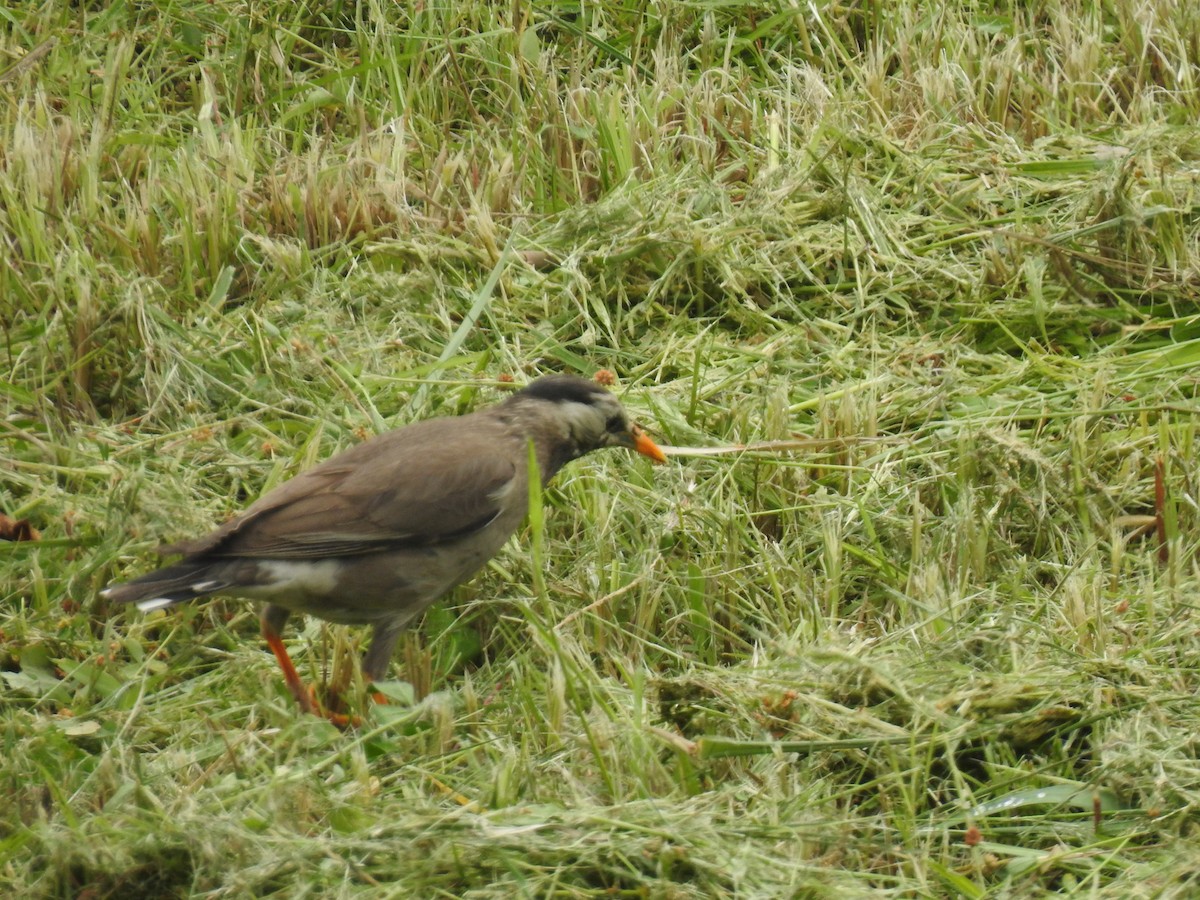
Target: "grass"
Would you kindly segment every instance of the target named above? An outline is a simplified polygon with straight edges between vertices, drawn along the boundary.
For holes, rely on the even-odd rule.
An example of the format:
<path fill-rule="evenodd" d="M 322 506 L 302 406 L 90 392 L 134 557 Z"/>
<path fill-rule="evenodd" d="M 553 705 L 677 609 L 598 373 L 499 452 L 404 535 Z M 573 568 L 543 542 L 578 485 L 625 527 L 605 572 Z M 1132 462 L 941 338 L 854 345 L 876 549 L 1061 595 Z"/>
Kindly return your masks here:
<path fill-rule="evenodd" d="M 20 4 L 0 11 L 0 512 L 32 525 L 41 540 L 1 542 L 0 659 L 0 893 L 32 897 L 368 897 L 1193 896 L 1200 882 L 1196 495 L 1200 136 L 1200 12 L 1169 2 L 736 4 L 178 3 Z M 574 463 L 545 495 L 545 516 L 407 636 L 393 666 L 396 702 L 347 733 L 295 713 L 248 604 L 219 601 L 148 617 L 104 605 L 99 587 L 152 566 L 154 545 L 206 531 L 278 482 L 373 432 L 427 416 L 460 413 L 500 397 L 500 377 L 613 369 L 627 405 L 662 443 L 700 448 L 804 437 L 800 450 L 673 458 L 664 468 L 612 453 Z M 319 681 L 363 633 L 307 621 L 287 635 L 302 672 Z"/>

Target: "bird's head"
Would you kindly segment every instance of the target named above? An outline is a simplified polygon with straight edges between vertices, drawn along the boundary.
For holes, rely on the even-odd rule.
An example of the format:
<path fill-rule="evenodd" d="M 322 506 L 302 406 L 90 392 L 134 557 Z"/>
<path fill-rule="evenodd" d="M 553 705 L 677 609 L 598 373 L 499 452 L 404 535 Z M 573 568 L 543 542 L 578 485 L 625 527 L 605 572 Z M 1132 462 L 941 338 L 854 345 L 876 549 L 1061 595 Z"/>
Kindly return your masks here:
<path fill-rule="evenodd" d="M 662 451 L 637 425 L 633 424 L 616 396 L 597 383 L 571 375 L 548 375 L 537 379 L 509 399 L 507 404 L 519 404 L 535 412 L 540 428 L 556 445 L 550 455 L 551 468 L 555 470 L 567 461 L 604 447 L 626 447 L 661 463 L 667 459 Z"/>

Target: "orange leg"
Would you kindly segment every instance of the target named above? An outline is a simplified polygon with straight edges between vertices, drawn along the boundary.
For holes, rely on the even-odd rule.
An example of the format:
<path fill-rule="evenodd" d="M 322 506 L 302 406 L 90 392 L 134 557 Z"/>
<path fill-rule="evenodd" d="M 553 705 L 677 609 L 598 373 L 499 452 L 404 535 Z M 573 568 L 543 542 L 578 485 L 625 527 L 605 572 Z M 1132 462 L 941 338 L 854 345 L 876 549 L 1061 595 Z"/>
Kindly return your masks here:
<path fill-rule="evenodd" d="M 285 683 L 303 712 L 327 718 L 331 723 L 340 728 L 359 725 L 360 720 L 356 717 L 326 711 L 317 700 L 314 692 L 305 687 L 298 674 L 283 643 L 280 632 L 287 618 L 287 611 L 279 607 L 269 605 L 264 609 L 261 619 L 262 634 L 275 656 L 284 676 Z"/>
<path fill-rule="evenodd" d="M 313 714 L 321 715 L 322 711 L 316 703 L 310 692 L 303 684 L 294 666 L 279 634 L 269 629 L 264 620 L 262 631 L 264 637 L 275 656 L 282 671 L 287 686 L 303 712 Z"/>

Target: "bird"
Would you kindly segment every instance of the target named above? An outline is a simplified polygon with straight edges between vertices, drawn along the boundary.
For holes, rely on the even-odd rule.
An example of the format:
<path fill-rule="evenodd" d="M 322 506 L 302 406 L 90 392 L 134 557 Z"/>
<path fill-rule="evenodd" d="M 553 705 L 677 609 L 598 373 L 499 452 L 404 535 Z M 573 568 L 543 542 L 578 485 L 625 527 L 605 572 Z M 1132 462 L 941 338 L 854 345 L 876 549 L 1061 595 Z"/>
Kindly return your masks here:
<path fill-rule="evenodd" d="M 629 418 L 617 397 L 598 383 L 574 375 L 556 374 L 541 376 L 497 404 L 465 415 L 424 419 L 375 436 L 284 482 L 206 536 L 161 547 L 160 555 L 182 555 L 180 560 L 128 581 L 109 584 L 100 596 L 118 603 L 135 603 L 144 613 L 207 597 L 232 596 L 259 602 L 261 632 L 281 668 L 286 685 L 302 711 L 333 718 L 304 686 L 282 640 L 283 629 L 294 612 L 336 623 L 374 626 L 361 666 L 365 681 L 384 681 L 399 636 L 428 606 L 479 571 L 517 530 L 528 512 L 531 458 L 543 487 L 569 462 L 602 447 L 625 447 L 662 464 L 667 459 L 661 448 Z"/>

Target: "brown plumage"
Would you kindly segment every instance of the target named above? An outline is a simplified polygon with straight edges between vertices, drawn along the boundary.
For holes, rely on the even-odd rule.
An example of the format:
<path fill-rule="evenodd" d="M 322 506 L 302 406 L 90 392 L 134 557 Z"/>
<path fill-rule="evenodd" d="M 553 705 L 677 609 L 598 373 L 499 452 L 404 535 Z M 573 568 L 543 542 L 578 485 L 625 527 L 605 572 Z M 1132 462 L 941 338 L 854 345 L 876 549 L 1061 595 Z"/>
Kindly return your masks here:
<path fill-rule="evenodd" d="M 627 416 L 616 398 L 599 385 L 571 375 L 543 376 L 497 405 L 464 416 L 424 420 L 376 437 L 339 454 L 278 487 L 207 536 L 163 548 L 163 554 L 183 554 L 183 559 L 136 579 L 108 586 L 101 596 L 151 610 L 202 597 L 222 595 L 262 600 L 262 628 L 293 694 L 304 709 L 314 711 L 279 636 L 291 612 L 301 612 L 337 623 L 374 625 L 374 633 L 362 665 L 366 678 L 383 680 L 399 635 L 428 605 L 482 568 L 519 526 L 528 508 L 528 445 L 532 441 L 543 485 L 568 461 L 605 446 L 625 446 L 662 463 L 664 454 Z"/>

